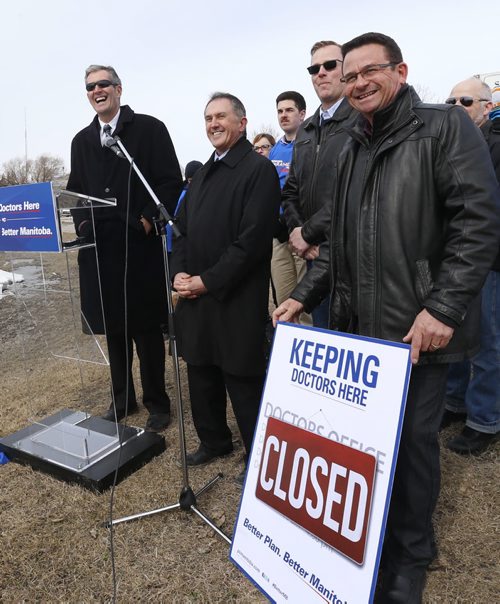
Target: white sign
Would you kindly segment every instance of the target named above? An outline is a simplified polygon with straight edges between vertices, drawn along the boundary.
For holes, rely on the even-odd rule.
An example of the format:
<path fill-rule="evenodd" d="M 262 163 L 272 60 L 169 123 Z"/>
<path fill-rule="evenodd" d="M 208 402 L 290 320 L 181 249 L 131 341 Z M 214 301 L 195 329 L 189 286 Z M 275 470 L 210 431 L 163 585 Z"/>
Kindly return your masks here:
<path fill-rule="evenodd" d="M 301 603 L 308 602 L 365 603 L 373 599 L 386 521 L 411 368 L 410 347 L 406 345 L 289 324 L 278 324 L 246 479 L 229 557 L 271 601 Z"/>

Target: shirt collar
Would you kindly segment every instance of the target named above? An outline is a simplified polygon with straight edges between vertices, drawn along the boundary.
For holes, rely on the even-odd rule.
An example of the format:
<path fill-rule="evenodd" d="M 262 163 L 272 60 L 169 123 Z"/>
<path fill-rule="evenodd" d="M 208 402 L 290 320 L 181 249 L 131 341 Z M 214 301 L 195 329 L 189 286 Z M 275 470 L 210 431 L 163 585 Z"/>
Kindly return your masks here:
<path fill-rule="evenodd" d="M 320 113 L 323 120 L 332 118 L 335 112 L 343 101 L 343 97 L 342 97 L 330 107 L 326 110 L 320 109 Z"/>
<path fill-rule="evenodd" d="M 111 121 L 107 122 L 103 122 L 99 117 L 98 122 L 99 120 L 101 134 L 103 133 L 103 129 L 106 124 L 109 124 L 111 127 L 111 133 L 112 135 L 115 129 L 116 129 L 117 123 L 119 119 L 120 113 L 120 107 L 118 111 Z"/>

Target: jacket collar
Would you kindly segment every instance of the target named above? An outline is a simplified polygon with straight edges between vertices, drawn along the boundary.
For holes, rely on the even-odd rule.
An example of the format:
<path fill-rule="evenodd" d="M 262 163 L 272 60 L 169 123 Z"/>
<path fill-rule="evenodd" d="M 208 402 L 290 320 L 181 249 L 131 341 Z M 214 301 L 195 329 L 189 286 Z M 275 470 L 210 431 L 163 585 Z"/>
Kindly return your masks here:
<path fill-rule="evenodd" d="M 392 103 L 380 111 L 375 113 L 373 123 L 371 126 L 366 119 L 361 115 L 357 118 L 351 128 L 348 129 L 350 134 L 357 140 L 367 145 L 371 142 L 375 142 L 390 133 L 394 134 L 411 121 L 413 126 L 412 131 L 421 125 L 422 121 L 420 117 L 416 115 L 413 109 L 421 101 L 418 95 L 412 87 L 406 84 L 401 89 L 396 96 Z"/>
<path fill-rule="evenodd" d="M 331 119 L 332 122 L 340 122 L 346 119 L 350 115 L 353 110 L 345 97 Z M 303 128 L 308 131 L 315 129 L 319 129 L 319 120 L 321 112 L 321 107 L 318 107 L 314 114 L 308 118 L 304 121 Z"/>
<path fill-rule="evenodd" d="M 120 114 L 118 122 L 115 130 L 113 134 L 118 135 L 123 129 L 124 125 L 129 123 L 133 121 L 135 113 L 128 105 L 124 105 L 120 107 Z M 100 143 L 100 127 L 99 120 L 97 114 L 96 114 L 93 120 L 92 124 L 99 136 L 99 145 Z"/>
<path fill-rule="evenodd" d="M 248 152 L 253 151 L 252 146 L 245 136 L 242 136 L 228 152 L 223 158 L 217 161 L 224 163 L 230 168 L 234 168 Z M 214 152 L 205 166 L 208 169 L 216 163 L 214 160 L 215 156 L 215 150 Z"/>

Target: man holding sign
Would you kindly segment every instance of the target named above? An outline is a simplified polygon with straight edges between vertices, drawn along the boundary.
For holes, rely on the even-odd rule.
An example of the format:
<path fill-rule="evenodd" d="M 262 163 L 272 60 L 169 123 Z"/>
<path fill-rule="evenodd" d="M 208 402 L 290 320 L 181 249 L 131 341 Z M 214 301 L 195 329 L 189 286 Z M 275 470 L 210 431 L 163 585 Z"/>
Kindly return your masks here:
<path fill-rule="evenodd" d="M 336 187 L 333 195 L 331 231 L 313 270 L 309 272 L 287 300 L 274 312 L 274 320 L 294 321 L 303 310 L 309 312 L 327 293 L 331 283 L 329 325 L 331 329 L 411 344 L 412 371 L 382 560 L 384 575 L 377 602 L 421 602 L 427 568 L 437 553 L 431 520 L 439 491 L 439 449 L 437 436 L 442 412 L 448 364 L 473 353 L 478 345 L 479 292 L 498 248 L 498 197 L 496 179 L 481 135 L 459 107 L 425 105 L 406 81 L 409 70 L 395 41 L 382 34 L 366 33 L 342 45 L 344 91 L 351 105 L 361 113 L 358 119 L 348 130 L 351 138 L 339 156 Z"/>

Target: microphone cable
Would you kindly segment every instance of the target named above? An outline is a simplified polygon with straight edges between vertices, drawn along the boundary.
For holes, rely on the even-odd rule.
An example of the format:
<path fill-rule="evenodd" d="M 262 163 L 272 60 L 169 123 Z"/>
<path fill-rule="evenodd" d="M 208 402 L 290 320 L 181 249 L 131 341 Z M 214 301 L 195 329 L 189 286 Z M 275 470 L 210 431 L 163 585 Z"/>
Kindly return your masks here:
<path fill-rule="evenodd" d="M 130 164 L 127 186 L 127 194 L 125 228 L 125 252 L 123 292 L 124 292 L 124 309 L 125 331 L 124 335 L 125 339 L 126 353 L 125 357 L 126 361 L 126 383 L 124 429 L 126 431 L 127 425 L 129 400 L 130 360 L 130 349 L 128 345 L 128 314 L 127 291 L 128 262 L 129 246 L 129 222 L 131 191 L 131 181 L 134 161 L 132 157 Z M 114 541 L 113 513 L 115 497 L 115 493 L 122 454 L 123 443 L 119 428 L 119 422 L 116 423 L 119 442 L 119 446 L 118 457 L 111 489 L 109 505 L 109 521 L 108 519 L 110 534 L 110 556 L 112 571 L 113 594 L 112 599 L 113 604 L 116 602 L 117 586 Z M 132 355 L 133 353 L 133 344 L 132 346 Z"/>

